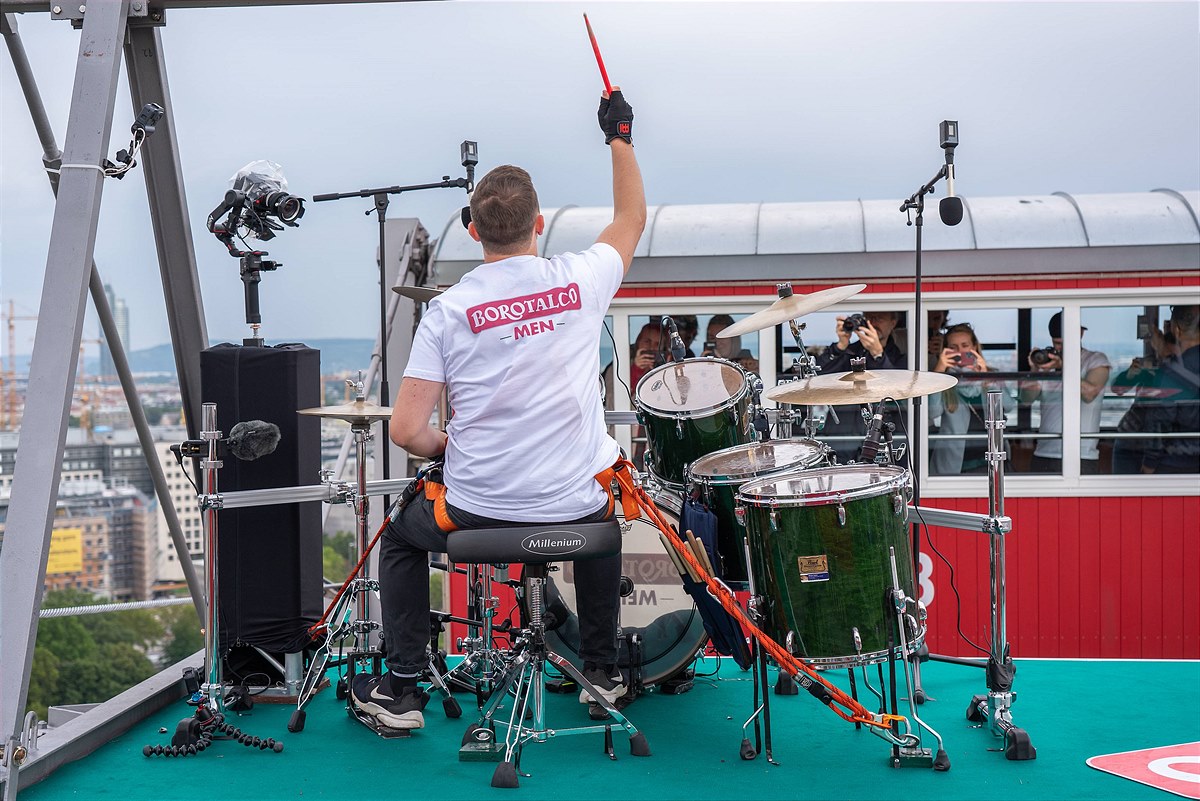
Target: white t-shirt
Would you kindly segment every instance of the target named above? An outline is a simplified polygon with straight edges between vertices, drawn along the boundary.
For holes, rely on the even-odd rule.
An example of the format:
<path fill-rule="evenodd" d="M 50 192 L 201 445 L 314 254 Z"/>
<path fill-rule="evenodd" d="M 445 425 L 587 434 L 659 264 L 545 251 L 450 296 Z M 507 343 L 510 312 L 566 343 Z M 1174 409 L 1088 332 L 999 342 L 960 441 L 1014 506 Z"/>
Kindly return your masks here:
<path fill-rule="evenodd" d="M 599 344 L 604 315 L 624 276 L 622 257 L 610 245 L 598 243 L 585 251 L 547 258 L 519 256 L 477 266 L 455 285 L 431 301 L 415 336 L 405 376 L 447 384 L 451 410 L 444 473 L 448 503 L 472 513 L 515 522 L 560 522 L 592 514 L 608 501 L 594 475 L 615 463 L 620 449 L 605 427 L 599 384 Z"/>
<path fill-rule="evenodd" d="M 1042 386 L 1040 412 L 1041 416 L 1040 433 L 1061 433 L 1063 429 L 1062 385 L 1060 381 L 1043 381 Z M 1099 393 L 1091 402 L 1081 400 L 1080 431 L 1085 434 L 1099 432 L 1103 392 Z M 1103 367 L 1111 368 L 1111 364 L 1105 354 L 1083 348 L 1081 352 L 1081 380 L 1093 369 Z M 1039 440 L 1035 452 L 1036 456 L 1061 460 L 1063 451 L 1061 437 L 1050 440 Z M 1080 458 L 1086 460 L 1099 460 L 1099 441 L 1093 438 L 1080 439 Z"/>

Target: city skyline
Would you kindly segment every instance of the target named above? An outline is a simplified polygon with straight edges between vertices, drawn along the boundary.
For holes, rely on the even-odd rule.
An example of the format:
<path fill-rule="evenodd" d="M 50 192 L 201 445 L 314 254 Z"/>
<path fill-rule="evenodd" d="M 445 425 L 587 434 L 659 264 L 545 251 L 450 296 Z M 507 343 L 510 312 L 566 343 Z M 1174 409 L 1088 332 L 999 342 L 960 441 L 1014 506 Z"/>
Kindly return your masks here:
<path fill-rule="evenodd" d="M 1195 3 L 598 3 L 421 3 L 221 9 L 174 9 L 162 36 L 210 341 L 238 341 L 246 334 L 237 264 L 202 226 L 236 169 L 257 157 L 279 161 L 297 195 L 429 181 L 459 173 L 458 142 L 478 140 L 482 171 L 503 162 L 523 163 L 535 175 L 544 208 L 609 204 L 606 155 L 593 119 L 599 81 L 580 15 L 588 9 L 613 80 L 624 84 L 638 115 L 634 131 L 651 204 L 903 198 L 938 168 L 937 123 L 946 118 L 959 119 L 958 188 L 966 197 L 1127 192 L 1200 187 L 1200 58 L 1193 42 L 1200 16 Z M 284 266 L 261 283 L 265 337 L 273 341 L 336 337 L 373 338 L 377 232 L 368 201 L 310 204 L 299 228 L 284 232 L 267 247 Z M 0 161 L 5 177 L 0 193 L 4 295 L 23 314 L 36 314 L 53 205 L 30 124 L 10 64 L 0 64 L 0 98 L 5 106 Z M 169 342 L 142 177 L 106 184 L 96 258 L 103 280 L 128 302 L 133 350 Z M 79 36 L 44 14 L 21 14 L 18 25 L 61 147 Z M 290 67 L 234 103 L 208 69 L 214 59 L 235 63 L 247 53 L 278 54 Z M 461 189 L 395 195 L 388 218 L 418 217 L 437 238 L 464 201 Z M 129 111 L 123 84 L 113 125 L 112 152 L 127 144 Z M 27 352 L 33 326 L 22 321 L 17 353 Z M 291 52 L 325 53 L 313 60 L 287 59 Z"/>

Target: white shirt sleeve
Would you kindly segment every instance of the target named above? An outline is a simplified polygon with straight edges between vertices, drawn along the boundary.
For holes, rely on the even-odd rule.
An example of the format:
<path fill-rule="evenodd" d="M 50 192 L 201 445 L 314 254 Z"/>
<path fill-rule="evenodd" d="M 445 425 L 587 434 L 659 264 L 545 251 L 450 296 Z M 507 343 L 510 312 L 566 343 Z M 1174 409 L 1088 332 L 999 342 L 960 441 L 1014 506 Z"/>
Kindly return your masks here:
<path fill-rule="evenodd" d="M 617 292 L 624 277 L 624 263 L 619 253 L 610 244 L 598 242 L 582 253 L 595 280 L 596 296 L 600 304 L 601 311 L 605 311 Z"/>
<path fill-rule="evenodd" d="M 446 377 L 444 352 L 442 347 L 443 317 L 440 309 L 431 306 L 424 316 L 414 337 L 408 362 L 403 373 L 404 376 L 435 382 L 445 383 Z"/>

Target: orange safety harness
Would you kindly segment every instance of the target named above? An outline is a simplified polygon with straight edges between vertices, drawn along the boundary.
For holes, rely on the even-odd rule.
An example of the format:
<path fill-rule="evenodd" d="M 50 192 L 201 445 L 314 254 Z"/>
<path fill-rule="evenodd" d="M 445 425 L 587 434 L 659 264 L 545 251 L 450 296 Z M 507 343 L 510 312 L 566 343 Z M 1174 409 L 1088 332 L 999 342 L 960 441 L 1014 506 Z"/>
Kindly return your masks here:
<path fill-rule="evenodd" d="M 740 606 L 730 589 L 712 577 L 662 514 L 648 494 L 634 482 L 634 465 L 622 456 L 615 464 L 595 477 L 609 493 L 612 507 L 612 485 L 614 480 L 620 488 L 622 509 L 627 523 L 640 518 L 642 511 L 664 536 L 666 540 L 703 580 L 709 592 L 761 645 L 776 661 L 781 668 L 840 717 L 850 722 L 859 723 L 881 730 L 891 730 L 894 723 L 907 722 L 905 716 L 872 713 L 857 701 L 821 677 L 813 667 L 793 656 L 753 623 Z"/>

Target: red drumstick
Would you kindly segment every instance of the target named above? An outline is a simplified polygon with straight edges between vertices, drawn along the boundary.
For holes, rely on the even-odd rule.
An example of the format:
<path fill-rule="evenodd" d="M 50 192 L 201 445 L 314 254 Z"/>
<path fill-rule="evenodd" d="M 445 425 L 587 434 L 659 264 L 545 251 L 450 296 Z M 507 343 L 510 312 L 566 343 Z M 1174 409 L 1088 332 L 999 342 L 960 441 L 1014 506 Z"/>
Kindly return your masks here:
<path fill-rule="evenodd" d="M 585 23 L 602 79 L 607 93 L 611 96 L 613 90 L 594 34 L 586 13 L 582 16 L 584 16 Z"/>

